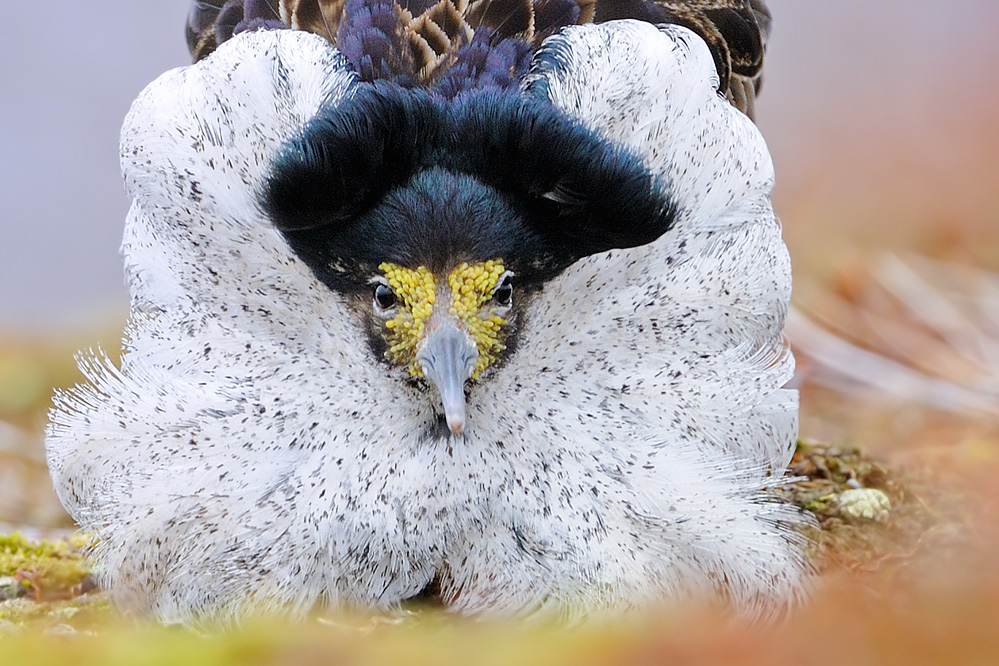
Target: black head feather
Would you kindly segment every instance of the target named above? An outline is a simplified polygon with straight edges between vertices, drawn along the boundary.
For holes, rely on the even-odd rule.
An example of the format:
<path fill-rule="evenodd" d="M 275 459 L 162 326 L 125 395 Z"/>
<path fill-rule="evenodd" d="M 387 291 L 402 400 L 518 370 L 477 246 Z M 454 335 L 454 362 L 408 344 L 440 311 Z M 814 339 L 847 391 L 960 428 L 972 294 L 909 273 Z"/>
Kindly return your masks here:
<path fill-rule="evenodd" d="M 423 91 L 380 82 L 359 87 L 353 97 L 319 114 L 276 160 L 262 196 L 263 208 L 299 255 L 330 285 L 366 280 L 381 261 L 445 270 L 457 262 L 502 258 L 521 283 L 549 279 L 581 257 L 603 251 L 650 243 L 670 228 L 676 209 L 662 186 L 635 155 L 608 142 L 543 101 L 510 92 L 487 91 L 467 93 L 447 103 Z"/>
<path fill-rule="evenodd" d="M 295 231 L 323 226 L 342 228 L 349 226 L 360 213 L 371 208 L 390 190 L 400 186 L 414 174 L 426 160 L 426 156 L 444 141 L 446 128 L 438 122 L 438 107 L 426 92 L 416 89 L 400 94 L 401 88 L 387 82 L 376 82 L 365 86 L 355 95 L 331 111 L 322 112 L 308 124 L 302 134 L 288 144 L 274 166 L 264 196 L 264 207 L 282 231 Z"/>

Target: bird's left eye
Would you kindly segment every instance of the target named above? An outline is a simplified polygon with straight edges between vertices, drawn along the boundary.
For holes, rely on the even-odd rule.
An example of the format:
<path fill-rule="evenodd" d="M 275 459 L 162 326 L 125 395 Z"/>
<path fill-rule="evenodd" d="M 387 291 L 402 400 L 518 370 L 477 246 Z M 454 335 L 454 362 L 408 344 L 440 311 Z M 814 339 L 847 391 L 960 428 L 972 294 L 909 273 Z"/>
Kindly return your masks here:
<path fill-rule="evenodd" d="M 511 271 L 503 274 L 496 287 L 493 294 L 493 298 L 496 303 L 501 306 L 509 306 L 512 302 L 513 286 L 512 282 L 513 274 Z"/>
<path fill-rule="evenodd" d="M 377 307 L 382 310 L 391 310 L 397 303 L 397 297 L 392 288 L 385 284 L 376 284 L 374 292 L 374 301 Z"/>

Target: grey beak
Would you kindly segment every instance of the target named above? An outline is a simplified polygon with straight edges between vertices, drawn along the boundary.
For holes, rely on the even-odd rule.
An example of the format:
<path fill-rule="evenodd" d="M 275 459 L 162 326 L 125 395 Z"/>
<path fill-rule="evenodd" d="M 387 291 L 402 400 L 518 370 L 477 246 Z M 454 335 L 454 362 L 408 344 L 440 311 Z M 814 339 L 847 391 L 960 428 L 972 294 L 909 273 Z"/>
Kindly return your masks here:
<path fill-rule="evenodd" d="M 464 391 L 464 384 L 474 371 L 478 356 L 477 347 L 468 335 L 449 322 L 429 334 L 417 354 L 417 359 L 421 365 L 425 376 L 438 390 L 449 429 L 455 434 L 461 434 L 466 424 L 466 407 Z"/>

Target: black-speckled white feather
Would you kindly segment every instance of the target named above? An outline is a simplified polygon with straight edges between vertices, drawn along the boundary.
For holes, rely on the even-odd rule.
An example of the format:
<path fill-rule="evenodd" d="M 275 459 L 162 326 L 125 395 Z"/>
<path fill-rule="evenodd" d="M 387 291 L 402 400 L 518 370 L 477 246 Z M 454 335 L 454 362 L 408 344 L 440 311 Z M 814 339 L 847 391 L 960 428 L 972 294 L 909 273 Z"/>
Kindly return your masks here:
<path fill-rule="evenodd" d="M 279 609 L 296 615 L 323 606 L 394 607 L 433 584 L 456 612 L 491 615 L 540 612 L 574 614 L 695 598 L 723 598 L 749 611 L 774 612 L 801 596 L 807 574 L 797 512 L 768 493 L 789 461 L 796 434 L 797 396 L 784 388 L 794 364 L 780 334 L 790 294 L 790 264 L 768 198 L 774 175 L 763 140 L 749 119 L 719 97 L 713 60 L 704 42 L 684 28 L 615 20 L 601 25 L 574 26 L 548 39 L 535 59 L 523 92 L 547 99 L 606 137 L 635 150 L 670 189 L 679 207 L 676 226 L 651 245 L 583 258 L 547 284 L 528 304 L 517 347 L 506 363 L 469 388 L 467 425 L 462 436 L 427 437 L 438 416 L 428 393 L 400 379 L 373 357 L 347 298 L 321 284 L 259 209 L 258 196 L 275 155 L 323 105 L 335 105 L 359 85 L 339 53 L 320 37 L 290 30 L 241 33 L 199 64 L 164 74 L 136 100 L 123 128 L 121 161 L 132 201 L 123 247 L 132 297 L 132 316 L 120 372 L 99 358 L 85 364 L 89 383 L 60 396 L 48 434 L 48 457 L 59 496 L 84 529 L 95 534 L 99 578 L 119 602 L 172 623 L 235 619 L 248 612 Z"/>

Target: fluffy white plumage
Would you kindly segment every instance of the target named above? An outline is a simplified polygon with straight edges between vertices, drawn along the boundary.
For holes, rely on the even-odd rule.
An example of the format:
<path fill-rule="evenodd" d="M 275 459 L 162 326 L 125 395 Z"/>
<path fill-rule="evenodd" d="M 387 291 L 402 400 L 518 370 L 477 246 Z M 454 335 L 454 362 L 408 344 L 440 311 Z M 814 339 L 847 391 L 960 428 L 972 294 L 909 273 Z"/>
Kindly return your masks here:
<path fill-rule="evenodd" d="M 463 435 L 428 441 L 422 425 L 435 419 L 433 401 L 387 372 L 362 343 L 363 330 L 342 297 L 319 282 L 259 210 L 257 198 L 275 153 L 325 104 L 335 104 L 359 85 L 338 53 L 322 38 L 300 32 L 264 31 L 239 35 L 200 64 L 166 73 L 142 93 L 125 122 L 122 137 L 123 172 L 132 202 L 123 247 L 133 308 L 120 372 L 101 359 L 85 364 L 89 383 L 60 397 L 48 434 L 48 457 L 58 493 L 81 527 L 96 534 L 98 574 L 118 602 L 172 622 L 235 618 L 256 609 L 304 613 L 319 605 L 391 608 L 437 579 L 443 600 L 462 614 L 576 613 L 703 597 L 722 597 L 745 609 L 773 612 L 800 596 L 806 575 L 797 511 L 768 494 L 790 458 L 797 430 L 797 394 L 784 388 L 794 364 L 780 334 L 790 294 L 790 265 L 768 197 L 774 175 L 764 142 L 751 122 L 717 94 L 713 60 L 703 41 L 682 27 L 618 21 L 569 28 L 545 42 L 524 87 L 643 157 L 680 204 L 676 226 L 651 245 L 586 257 L 549 282 L 529 305 L 517 350 L 492 376 L 468 389 L 468 425 Z"/>

